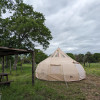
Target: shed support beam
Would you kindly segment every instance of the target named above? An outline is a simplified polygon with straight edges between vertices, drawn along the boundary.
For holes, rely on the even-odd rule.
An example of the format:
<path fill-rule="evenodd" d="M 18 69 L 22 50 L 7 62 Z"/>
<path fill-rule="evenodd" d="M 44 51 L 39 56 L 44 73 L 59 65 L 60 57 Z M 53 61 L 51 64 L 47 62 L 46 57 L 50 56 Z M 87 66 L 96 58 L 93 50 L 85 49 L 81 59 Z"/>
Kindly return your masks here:
<path fill-rule="evenodd" d="M 35 70 L 34 72 L 35 68 L 34 69 L 35 65 L 34 67 L 35 61 L 35 54 L 33 50 L 32 55 L 32 85 L 34 85 L 35 80 L 34 76 L 35 72 L 34 74 Z"/>
<path fill-rule="evenodd" d="M 4 55 L 2 58 L 2 73 L 4 73 Z"/>

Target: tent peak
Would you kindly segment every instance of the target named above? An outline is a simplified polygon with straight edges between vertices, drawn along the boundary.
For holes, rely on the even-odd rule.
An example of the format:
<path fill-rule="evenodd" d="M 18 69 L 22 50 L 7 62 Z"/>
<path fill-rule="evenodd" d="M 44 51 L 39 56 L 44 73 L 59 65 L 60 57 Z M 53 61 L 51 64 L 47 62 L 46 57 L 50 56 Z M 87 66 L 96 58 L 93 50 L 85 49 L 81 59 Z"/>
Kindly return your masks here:
<path fill-rule="evenodd" d="M 55 52 L 50 56 L 52 57 L 61 57 L 65 58 L 67 55 L 58 47 Z"/>

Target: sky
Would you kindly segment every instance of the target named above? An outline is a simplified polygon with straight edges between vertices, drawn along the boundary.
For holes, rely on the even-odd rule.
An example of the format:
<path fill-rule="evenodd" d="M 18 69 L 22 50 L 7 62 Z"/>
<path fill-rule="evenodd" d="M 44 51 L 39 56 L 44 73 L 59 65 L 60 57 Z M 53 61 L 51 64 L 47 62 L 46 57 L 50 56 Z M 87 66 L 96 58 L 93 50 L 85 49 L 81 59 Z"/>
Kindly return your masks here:
<path fill-rule="evenodd" d="M 53 37 L 53 38 L 50 42 L 49 48 L 47 50 L 43 51 L 48 54 L 48 55 L 52 53 L 59 47 L 66 53 L 75 53 L 73 54 L 85 53 L 88 51 L 92 52 L 90 53 L 94 53 L 96 52 L 100 53 L 100 0 L 22 0 L 27 4 L 29 4 L 33 6 L 34 10 L 40 12 L 44 15 L 46 19 L 45 23 L 48 28 L 49 28 Z M 38 46 L 39 49 L 43 50 L 41 46 Z"/>

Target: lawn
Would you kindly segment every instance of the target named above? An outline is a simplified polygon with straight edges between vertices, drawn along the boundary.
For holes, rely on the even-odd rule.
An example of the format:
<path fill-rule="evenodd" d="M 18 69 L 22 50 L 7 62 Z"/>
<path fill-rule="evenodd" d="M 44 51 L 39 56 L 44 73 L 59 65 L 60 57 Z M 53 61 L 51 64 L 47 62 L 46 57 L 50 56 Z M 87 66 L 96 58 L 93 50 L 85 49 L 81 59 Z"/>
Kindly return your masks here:
<path fill-rule="evenodd" d="M 87 74 L 87 78 L 84 80 L 77 82 L 71 82 L 67 83 L 68 85 L 67 87 L 65 83 L 66 82 L 54 82 L 44 81 L 36 79 L 35 80 L 35 84 L 36 85 L 32 86 L 31 77 L 31 65 L 29 64 L 24 64 L 23 67 L 23 72 L 21 72 L 21 70 L 20 65 L 18 68 L 16 73 L 16 71 L 12 71 L 12 73 L 9 77 L 10 80 L 14 80 L 9 87 L 7 86 L 0 86 L 0 93 L 2 93 L 2 100 L 100 100 L 100 65 L 99 63 L 93 64 L 95 63 L 91 64 L 91 67 L 86 67 L 85 69 Z M 9 73 L 9 69 L 7 69 L 4 71 Z M 0 73 L 1 71 L 1 66 L 0 68 Z"/>

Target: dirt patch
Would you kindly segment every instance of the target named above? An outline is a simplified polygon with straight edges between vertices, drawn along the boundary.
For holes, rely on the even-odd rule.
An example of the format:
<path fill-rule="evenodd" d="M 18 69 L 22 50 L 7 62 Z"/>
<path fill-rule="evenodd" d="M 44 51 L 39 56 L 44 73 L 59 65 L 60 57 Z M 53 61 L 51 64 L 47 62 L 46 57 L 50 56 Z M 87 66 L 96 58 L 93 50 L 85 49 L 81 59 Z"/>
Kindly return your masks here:
<path fill-rule="evenodd" d="M 97 77 L 97 76 L 92 76 L 92 75 L 89 75 L 87 76 L 87 79 L 81 82 L 80 82 L 83 83 L 81 84 L 83 86 L 81 87 L 82 92 L 84 92 L 86 96 L 86 100 L 100 100 L 100 77 Z M 83 85 L 82 84 L 83 84 Z"/>

